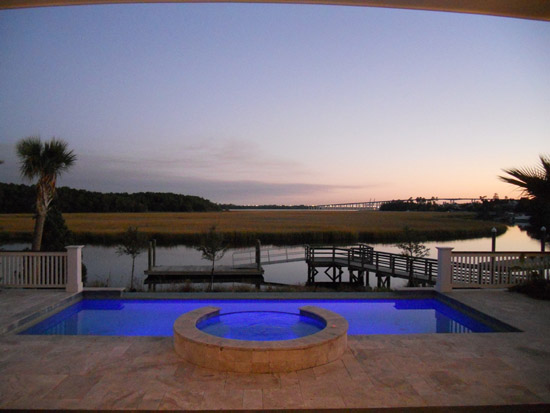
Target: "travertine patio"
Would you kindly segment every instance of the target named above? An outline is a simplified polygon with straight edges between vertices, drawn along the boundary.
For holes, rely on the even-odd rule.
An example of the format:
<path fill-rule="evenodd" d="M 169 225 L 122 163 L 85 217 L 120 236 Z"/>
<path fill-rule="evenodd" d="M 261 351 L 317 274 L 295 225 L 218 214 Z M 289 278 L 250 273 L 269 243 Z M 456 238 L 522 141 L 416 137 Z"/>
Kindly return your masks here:
<path fill-rule="evenodd" d="M 64 336 L 19 336 L 10 331 L 0 336 L 0 407 L 4 409 L 155 409 L 331 409 L 397 407 L 514 405 L 529 404 L 523 411 L 545 411 L 550 403 L 550 302 L 543 302 L 503 291 L 453 291 L 450 296 L 524 331 L 520 333 L 459 334 L 425 334 L 401 336 L 350 336 L 348 349 L 342 359 L 323 366 L 291 373 L 267 374 L 224 373 L 191 365 L 178 358 L 173 348 L 172 338 Z M 53 305 L 68 295 L 62 292 L 3 290 L 0 294 L 0 332 L 14 325 L 27 314 Z"/>

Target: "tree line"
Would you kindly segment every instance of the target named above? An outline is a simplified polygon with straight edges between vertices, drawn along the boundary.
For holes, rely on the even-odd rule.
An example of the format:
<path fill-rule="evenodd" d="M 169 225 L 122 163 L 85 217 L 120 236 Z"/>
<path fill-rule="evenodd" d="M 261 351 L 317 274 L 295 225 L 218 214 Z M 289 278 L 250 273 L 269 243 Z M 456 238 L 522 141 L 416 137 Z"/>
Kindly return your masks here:
<path fill-rule="evenodd" d="M 56 194 L 53 202 L 57 208 L 65 213 L 88 212 L 197 212 L 220 211 L 221 209 L 218 205 L 206 199 L 197 196 L 183 195 L 171 193 L 148 192 L 132 193 L 104 193 L 64 187 L 56 188 Z M 20 184 L 0 183 L 0 213 L 32 213 L 36 211 L 36 190 L 34 186 Z"/>
<path fill-rule="evenodd" d="M 508 176 L 499 176 L 499 180 L 515 186 L 521 190 L 523 197 L 519 201 L 509 200 L 501 200 L 496 196 L 491 200 L 482 197 L 479 202 L 474 202 L 466 204 L 446 204 L 438 205 L 435 198 L 429 199 L 422 198 L 410 199 L 406 201 L 392 201 L 381 206 L 380 210 L 393 211 L 447 211 L 456 210 L 476 212 L 480 219 L 497 219 L 504 218 L 512 213 L 524 213 L 530 216 L 530 225 L 537 230 L 542 227 L 550 228 L 550 155 L 539 155 L 540 164 L 533 166 L 503 169 Z"/>
<path fill-rule="evenodd" d="M 531 214 L 533 201 L 527 198 L 521 198 L 520 200 L 504 199 L 495 198 L 491 199 L 480 197 L 479 201 L 459 204 L 455 203 L 446 203 L 438 204 L 435 199 L 413 198 L 406 200 L 396 200 L 381 204 L 380 211 L 419 211 L 442 212 L 470 212 L 475 213 L 478 219 L 507 221 L 511 220 L 514 214 Z"/>

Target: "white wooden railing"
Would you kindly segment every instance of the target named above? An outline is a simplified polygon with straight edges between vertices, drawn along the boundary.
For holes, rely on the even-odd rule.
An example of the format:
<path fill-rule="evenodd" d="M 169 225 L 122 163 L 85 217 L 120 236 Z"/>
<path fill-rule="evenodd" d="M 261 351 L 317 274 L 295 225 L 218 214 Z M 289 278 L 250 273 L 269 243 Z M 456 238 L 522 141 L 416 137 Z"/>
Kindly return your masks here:
<path fill-rule="evenodd" d="M 81 252 L 82 246 L 67 246 L 67 252 L 40 252 L 20 251 L 14 252 L 4 251 L 0 251 L 0 287 L 5 288 L 64 288 L 68 291 L 73 292 L 77 292 L 82 290 L 81 270 Z"/>
<path fill-rule="evenodd" d="M 65 288 L 67 281 L 67 252 L 0 252 L 0 284 L 4 287 L 39 288 Z"/>
<path fill-rule="evenodd" d="M 453 287 L 503 288 L 524 282 L 536 275 L 548 278 L 550 269 L 550 252 L 451 252 L 451 283 Z"/>

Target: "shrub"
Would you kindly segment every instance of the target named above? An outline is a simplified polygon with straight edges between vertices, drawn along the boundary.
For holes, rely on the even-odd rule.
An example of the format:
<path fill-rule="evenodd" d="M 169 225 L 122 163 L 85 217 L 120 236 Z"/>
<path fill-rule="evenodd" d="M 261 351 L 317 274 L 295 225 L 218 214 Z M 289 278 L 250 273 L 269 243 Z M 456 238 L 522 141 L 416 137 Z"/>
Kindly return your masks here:
<path fill-rule="evenodd" d="M 509 291 L 513 292 L 517 292 L 528 295 L 530 297 L 543 300 L 550 300 L 550 280 L 544 278 L 537 273 L 532 278 L 532 279 L 523 283 L 510 287 Z"/>

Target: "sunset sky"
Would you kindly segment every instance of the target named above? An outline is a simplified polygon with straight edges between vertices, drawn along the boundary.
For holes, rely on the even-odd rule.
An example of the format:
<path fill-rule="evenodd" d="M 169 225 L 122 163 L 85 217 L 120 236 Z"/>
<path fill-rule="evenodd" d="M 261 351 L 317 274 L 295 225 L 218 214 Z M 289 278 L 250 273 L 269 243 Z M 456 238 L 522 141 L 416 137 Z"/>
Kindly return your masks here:
<path fill-rule="evenodd" d="M 436 196 L 440 197 L 519 196 L 519 192 L 497 179 L 503 168 L 538 165 L 538 154 L 550 154 L 550 23 L 517 19 L 447 13 L 330 6 L 239 4 L 142 4 L 126 5 L 59 7 L 0 11 L 0 160 L 0 181 L 21 183 L 14 143 L 31 134 L 65 139 L 78 156 L 76 165 L 58 184 L 106 192 L 167 191 L 202 196 L 216 202 L 246 204 L 312 204 Z"/>

